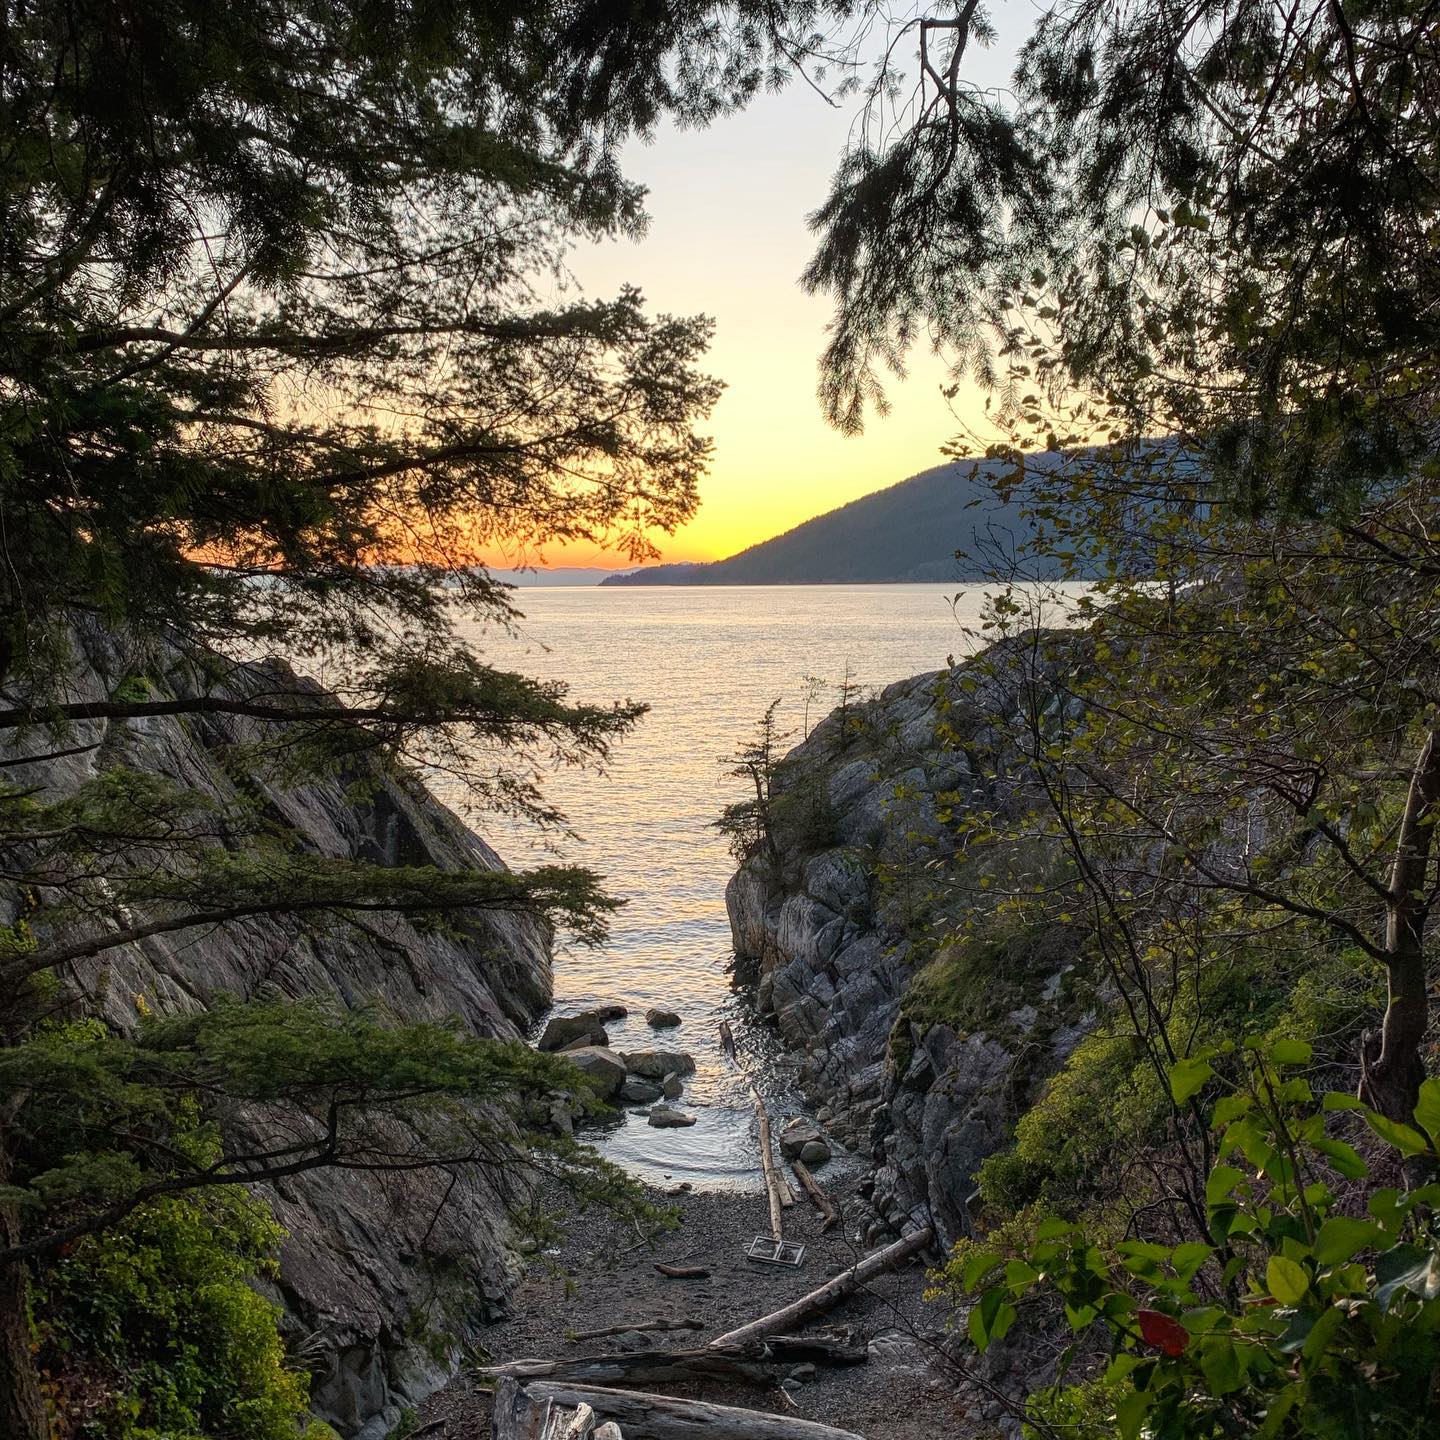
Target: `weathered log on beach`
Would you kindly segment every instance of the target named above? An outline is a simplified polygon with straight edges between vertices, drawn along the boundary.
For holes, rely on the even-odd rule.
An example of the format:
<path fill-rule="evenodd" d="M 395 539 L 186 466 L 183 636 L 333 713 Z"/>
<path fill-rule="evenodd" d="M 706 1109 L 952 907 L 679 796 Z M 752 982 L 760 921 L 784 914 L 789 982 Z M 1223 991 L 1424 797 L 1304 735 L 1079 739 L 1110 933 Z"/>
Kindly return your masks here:
<path fill-rule="evenodd" d="M 793 1203 L 788 1186 L 780 1176 L 774 1158 L 769 1117 L 762 1096 L 751 1082 L 749 1086 L 758 1119 L 760 1153 L 769 1206 L 772 1238 L 778 1242 L 783 1238 L 781 1207 Z"/>
<path fill-rule="evenodd" d="M 813 1202 L 824 1218 L 822 1234 L 840 1224 L 840 1214 L 828 1196 L 820 1186 L 807 1166 L 799 1158 L 791 1161 L 792 1169 Z"/>
<path fill-rule="evenodd" d="M 552 1407 L 590 1405 L 603 1422 L 618 1424 L 626 1440 L 863 1440 L 853 1432 L 810 1421 L 770 1413 L 645 1393 L 538 1381 L 523 1382 L 507 1376 L 501 1378 L 495 1397 L 491 1440 L 540 1440 L 540 1429 Z"/>
<path fill-rule="evenodd" d="M 736 1348 L 742 1353 L 751 1354 L 761 1349 L 768 1360 L 778 1363 L 794 1364 L 807 1362 L 842 1367 L 867 1363 L 869 1356 L 865 1346 L 848 1344 L 820 1336 L 786 1336 L 772 1335 Z"/>
<path fill-rule="evenodd" d="M 671 1265 L 655 1261 L 654 1268 L 660 1274 L 669 1278 L 703 1279 L 709 1278 L 711 1273 L 709 1269 L 703 1266 L 695 1265 Z"/>
<path fill-rule="evenodd" d="M 593 1330 L 566 1333 L 567 1338 L 573 1342 L 602 1338 L 634 1331 L 704 1330 L 705 1323 L 690 1316 L 679 1319 L 660 1318 L 651 1320 L 622 1323 Z"/>
<path fill-rule="evenodd" d="M 476 1372 L 484 1377 L 554 1381 L 568 1384 L 625 1387 L 635 1385 L 661 1385 L 700 1379 L 721 1379 L 768 1387 L 775 1382 L 774 1362 L 747 1358 L 747 1351 L 739 1346 L 717 1351 L 708 1347 L 692 1350 L 651 1350 L 561 1359 L 525 1358 L 483 1368 Z"/>
<path fill-rule="evenodd" d="M 710 1345 L 720 1348 L 794 1330 L 814 1316 L 826 1312 L 870 1278 L 896 1266 L 929 1246 L 934 1240 L 934 1228 L 926 1227 L 867 1257 L 818 1288 L 781 1309 L 716 1338 Z"/>
<path fill-rule="evenodd" d="M 633 1384 L 663 1384 L 703 1378 L 727 1379 L 768 1386 L 776 1382 L 774 1367 L 806 1363 L 847 1366 L 865 1363 L 868 1357 L 866 1349 L 820 1338 L 775 1337 L 739 1345 L 681 1350 L 652 1350 L 560 1359 L 519 1359 L 487 1367 L 476 1372 L 484 1376 L 624 1387 Z"/>

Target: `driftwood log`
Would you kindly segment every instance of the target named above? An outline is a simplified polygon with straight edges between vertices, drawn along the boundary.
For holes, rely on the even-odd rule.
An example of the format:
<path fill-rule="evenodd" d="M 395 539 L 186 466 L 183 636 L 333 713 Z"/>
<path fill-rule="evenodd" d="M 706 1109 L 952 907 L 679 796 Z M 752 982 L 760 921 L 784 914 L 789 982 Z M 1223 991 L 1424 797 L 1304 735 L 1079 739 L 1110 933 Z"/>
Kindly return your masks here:
<path fill-rule="evenodd" d="M 709 1269 L 703 1266 L 695 1265 L 671 1265 L 655 1261 L 654 1268 L 660 1274 L 669 1278 L 687 1278 L 700 1279 L 709 1278 L 711 1273 Z"/>
<path fill-rule="evenodd" d="M 573 1384 L 624 1387 L 635 1384 L 665 1384 L 705 1378 L 736 1380 L 767 1387 L 775 1382 L 774 1367 L 806 1362 L 837 1366 L 864 1364 L 868 1357 L 865 1349 L 822 1338 L 775 1337 L 739 1345 L 681 1350 L 648 1350 L 609 1355 L 558 1359 L 520 1359 L 484 1368 L 476 1373 L 489 1377 L 555 1381 Z"/>
<path fill-rule="evenodd" d="M 740 1068 L 753 1101 L 759 1121 L 761 1157 L 771 1210 L 771 1234 L 777 1242 L 783 1238 L 781 1220 L 775 1207 L 790 1208 L 795 1202 L 795 1195 L 773 1160 L 768 1112 L 758 1090 L 739 1062 L 732 1030 L 727 1021 L 721 1020 L 718 1027 L 721 1043 L 731 1063 Z"/>
<path fill-rule="evenodd" d="M 752 1083 L 750 1087 L 758 1119 L 761 1162 L 767 1190 L 772 1238 L 778 1242 L 783 1238 L 782 1206 L 786 1203 L 781 1191 L 781 1181 L 774 1159 L 769 1118 L 763 1099 Z"/>
<path fill-rule="evenodd" d="M 718 1349 L 794 1330 L 816 1315 L 826 1312 L 872 1277 L 891 1269 L 928 1247 L 934 1240 L 934 1228 L 926 1227 L 866 1257 L 820 1287 L 781 1309 L 720 1336 L 710 1343 Z"/>
<path fill-rule="evenodd" d="M 833 1203 L 815 1179 L 807 1166 L 799 1158 L 791 1161 L 792 1168 L 798 1180 L 824 1218 L 822 1233 L 826 1232 L 840 1224 L 840 1215 Z"/>
<path fill-rule="evenodd" d="M 475 1372 L 486 1377 L 623 1388 L 639 1385 L 665 1385 L 699 1379 L 718 1379 L 762 1386 L 774 1384 L 775 1371 L 762 1360 L 749 1360 L 743 1347 L 714 1350 L 707 1347 L 695 1350 L 653 1350 L 561 1359 L 520 1359 L 488 1367 Z"/>
<path fill-rule="evenodd" d="M 706 1328 L 704 1322 L 687 1316 L 677 1320 L 664 1318 L 619 1324 L 588 1331 L 568 1332 L 567 1338 L 573 1342 L 603 1338 L 633 1331 L 651 1332 L 656 1331 L 685 1330 L 698 1331 Z"/>
<path fill-rule="evenodd" d="M 491 1440 L 538 1440 L 545 1415 L 551 1407 L 589 1405 L 602 1422 L 618 1424 L 626 1440 L 770 1440 L 862 1440 L 852 1432 L 788 1416 L 645 1393 L 539 1381 L 520 1381 L 507 1375 L 500 1380 L 495 1397 Z"/>

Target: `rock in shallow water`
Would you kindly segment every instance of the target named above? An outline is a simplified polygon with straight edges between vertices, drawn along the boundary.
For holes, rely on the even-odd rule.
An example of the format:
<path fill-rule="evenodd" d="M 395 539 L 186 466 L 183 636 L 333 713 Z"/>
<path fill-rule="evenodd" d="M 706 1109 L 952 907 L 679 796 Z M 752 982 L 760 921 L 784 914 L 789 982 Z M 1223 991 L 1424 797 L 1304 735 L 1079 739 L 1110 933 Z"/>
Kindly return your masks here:
<path fill-rule="evenodd" d="M 605 1048 L 592 1046 L 583 1049 L 567 1052 L 564 1057 L 580 1068 L 592 1081 L 601 1096 L 606 1099 L 613 1098 L 626 1081 L 626 1067 L 614 1053 Z"/>
<path fill-rule="evenodd" d="M 614 1018 L 608 1006 L 605 1011 L 593 1010 L 570 1016 L 555 1016 L 548 1021 L 536 1047 L 543 1051 L 558 1051 L 579 1040 L 594 1045 L 608 1045 L 608 1036 L 603 1027 L 603 1019 Z"/>
<path fill-rule="evenodd" d="M 682 1021 L 678 1012 L 659 1008 L 650 1008 L 646 1014 L 646 1022 L 653 1028 L 672 1028 L 681 1025 Z"/>
<path fill-rule="evenodd" d="M 626 1079 L 619 1091 L 619 1099 L 628 1104 L 649 1104 L 662 1098 L 662 1090 L 660 1086 L 645 1080 L 632 1076 Z"/>
<path fill-rule="evenodd" d="M 678 1099 L 683 1093 L 683 1082 L 678 1074 L 672 1072 L 666 1074 L 661 1084 L 661 1090 L 665 1099 L 669 1100 Z"/>
<path fill-rule="evenodd" d="M 697 1117 L 682 1112 L 669 1106 L 657 1105 L 650 1110 L 648 1120 L 650 1125 L 657 1128 L 678 1128 L 692 1126 L 697 1123 Z"/>
<path fill-rule="evenodd" d="M 623 1056 L 627 1068 L 632 1072 L 646 1078 L 659 1080 L 672 1073 L 679 1076 L 694 1073 L 695 1065 L 693 1058 L 688 1053 L 656 1049 L 630 1052 Z"/>

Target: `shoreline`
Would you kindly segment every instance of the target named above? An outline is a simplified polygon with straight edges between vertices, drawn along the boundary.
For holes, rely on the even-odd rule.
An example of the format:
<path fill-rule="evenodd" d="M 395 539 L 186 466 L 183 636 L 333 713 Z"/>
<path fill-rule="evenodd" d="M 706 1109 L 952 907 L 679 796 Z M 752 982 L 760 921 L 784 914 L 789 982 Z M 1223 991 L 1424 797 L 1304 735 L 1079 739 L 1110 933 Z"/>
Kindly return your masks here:
<path fill-rule="evenodd" d="M 641 1345 L 622 1336 L 579 1342 L 568 1338 L 572 1332 L 658 1319 L 699 1321 L 701 1328 L 655 1332 L 644 1337 L 644 1348 L 677 1350 L 702 1346 L 719 1334 L 773 1311 L 819 1286 L 866 1253 L 850 1218 L 864 1211 L 853 1171 L 831 1193 L 848 1222 L 822 1236 L 822 1216 L 802 1198 L 785 1213 L 785 1234 L 808 1247 L 799 1270 L 761 1266 L 743 1256 L 752 1237 L 768 1229 L 765 1195 L 715 1191 L 671 1195 L 647 1186 L 648 1199 L 679 1211 L 679 1226 L 643 1245 L 609 1213 L 569 1211 L 563 1240 L 554 1250 L 531 1258 L 510 1302 L 510 1317 L 487 1328 L 477 1348 L 481 1365 L 527 1358 L 560 1359 L 618 1353 Z M 955 1392 L 955 1376 L 934 1365 L 949 1312 L 923 1299 L 929 1262 L 914 1263 L 877 1278 L 806 1328 L 868 1347 L 867 1363 L 840 1368 L 776 1367 L 777 1383 L 760 1386 L 735 1381 L 697 1380 L 663 1386 L 664 1393 L 809 1419 L 857 1431 L 868 1440 L 922 1440 L 942 1425 L 953 1433 L 974 1427 L 973 1401 Z M 490 1433 L 490 1395 L 467 1363 L 451 1382 L 416 1408 L 415 1428 L 453 1440 L 481 1440 Z M 669 1279 L 654 1270 L 655 1262 L 708 1267 L 706 1279 Z"/>

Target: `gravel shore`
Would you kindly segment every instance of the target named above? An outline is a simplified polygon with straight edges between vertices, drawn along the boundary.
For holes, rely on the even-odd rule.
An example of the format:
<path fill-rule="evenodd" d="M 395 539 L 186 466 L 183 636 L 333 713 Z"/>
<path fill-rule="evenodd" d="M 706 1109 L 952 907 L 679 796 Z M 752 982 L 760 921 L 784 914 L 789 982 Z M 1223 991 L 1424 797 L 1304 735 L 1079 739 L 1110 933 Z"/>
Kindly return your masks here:
<path fill-rule="evenodd" d="M 569 1333 L 640 1321 L 694 1319 L 704 1328 L 658 1332 L 648 1338 L 654 1348 L 688 1349 L 795 1300 L 865 1254 L 849 1225 L 822 1236 L 820 1215 L 802 1199 L 785 1214 L 786 1237 L 804 1241 L 808 1250 L 798 1271 L 759 1265 L 744 1258 L 750 1240 L 769 1226 L 764 1194 L 688 1193 L 676 1196 L 651 1192 L 656 1203 L 677 1206 L 681 1224 L 647 1245 L 605 1213 L 571 1215 L 560 1248 L 535 1257 L 513 1298 L 511 1319 L 488 1329 L 482 1339 L 491 1362 L 604 1354 L 627 1348 L 624 1339 L 572 1341 Z M 952 1380 L 930 1365 L 934 1351 L 921 1337 L 936 1338 L 945 1326 L 944 1308 L 924 1301 L 926 1265 L 914 1262 L 900 1272 L 880 1277 L 815 1322 L 809 1330 L 870 1347 L 868 1363 L 841 1368 L 824 1367 L 766 1387 L 703 1380 L 666 1388 L 666 1393 L 784 1413 L 855 1430 L 870 1440 L 909 1440 L 968 1431 L 972 1425 L 956 1404 Z M 485 1440 L 489 1433 L 490 1397 L 484 1383 L 464 1372 L 420 1408 L 416 1424 L 447 1440 Z M 670 1279 L 653 1269 L 655 1263 L 701 1265 L 711 1271 L 707 1279 Z M 832 1198 L 851 1211 L 854 1197 L 838 1187 Z"/>

